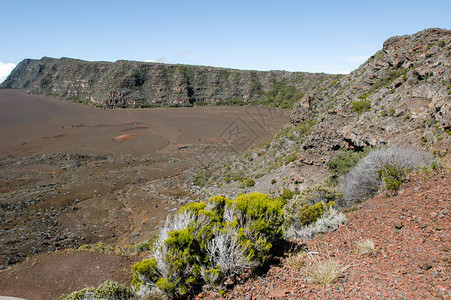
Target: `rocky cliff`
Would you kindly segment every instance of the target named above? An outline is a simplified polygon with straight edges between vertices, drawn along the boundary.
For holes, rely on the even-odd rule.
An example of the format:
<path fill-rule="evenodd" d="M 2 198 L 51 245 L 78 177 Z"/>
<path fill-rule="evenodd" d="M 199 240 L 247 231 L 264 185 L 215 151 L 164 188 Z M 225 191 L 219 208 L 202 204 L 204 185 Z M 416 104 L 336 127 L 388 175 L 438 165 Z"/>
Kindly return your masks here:
<path fill-rule="evenodd" d="M 313 109 L 318 112 L 317 123 L 302 149 L 317 149 L 326 150 L 344 148 L 360 149 L 367 146 L 378 146 L 388 144 L 409 144 L 425 148 L 436 147 L 450 151 L 451 117 L 451 31 L 442 29 L 428 29 L 413 35 L 395 36 L 385 41 L 382 49 L 361 66 L 350 74 L 319 88 L 315 93 L 305 96 L 293 112 L 291 122 L 295 126 L 310 116 Z"/>
<path fill-rule="evenodd" d="M 338 78 L 333 75 L 297 72 L 275 71 L 264 72 L 258 71 L 246 71 L 211 67 L 149 63 L 128 61 L 104 62 L 90 62 L 66 58 L 57 59 L 45 57 L 39 60 L 25 59 L 14 69 L 10 75 L 0 87 L 5 88 L 22 88 L 31 93 L 49 95 L 65 99 L 106 107 L 147 107 L 167 105 L 172 106 L 185 106 L 194 104 L 223 103 L 243 103 L 262 100 L 266 99 L 267 93 L 277 94 L 282 88 L 291 88 L 292 104 L 288 103 L 286 109 L 306 93 L 312 91 L 318 83 L 330 78 Z"/>
<path fill-rule="evenodd" d="M 223 171 L 224 178 L 254 178 L 256 183 L 254 189 L 259 191 L 272 192 L 288 187 L 293 188 L 301 188 L 317 184 L 329 177 L 328 162 L 332 157 L 345 150 L 361 151 L 365 148 L 387 145 L 420 148 L 434 153 L 439 156 L 444 156 L 451 152 L 451 30 L 433 29 L 425 30 L 412 35 L 398 36 L 390 38 L 384 42 L 382 49 L 353 72 L 338 79 L 326 81 L 319 85 L 315 91 L 306 95 L 296 104 L 291 116 L 291 125 L 282 130 L 271 143 L 253 151 Z M 275 184 L 273 179 L 284 177 Z"/>

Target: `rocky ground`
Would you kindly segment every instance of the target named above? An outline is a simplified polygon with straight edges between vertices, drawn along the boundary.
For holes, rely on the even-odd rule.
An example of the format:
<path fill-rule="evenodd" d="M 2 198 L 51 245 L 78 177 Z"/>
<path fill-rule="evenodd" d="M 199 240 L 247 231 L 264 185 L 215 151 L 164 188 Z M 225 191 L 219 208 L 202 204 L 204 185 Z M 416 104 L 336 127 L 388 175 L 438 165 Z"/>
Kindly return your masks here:
<path fill-rule="evenodd" d="M 413 175 L 396 196 L 387 197 L 383 194 L 351 208 L 347 211 L 348 223 L 336 231 L 321 235 L 312 240 L 299 241 L 299 248 L 312 253 L 304 257 L 304 265 L 296 269 L 290 269 L 287 262 L 290 253 L 280 258 L 280 262 L 270 267 L 269 271 L 242 284 L 238 280 L 234 282 L 235 286 L 226 295 L 226 299 L 451 299 L 451 172 L 440 174 L 425 174 Z M 313 282 L 309 275 L 315 262 L 329 259 L 339 262 L 343 269 L 341 276 L 333 283 L 324 285 Z M 359 252 L 356 242 L 368 239 L 375 243 L 375 249 L 367 253 Z M 198 297 L 221 298 L 219 295 L 205 294 Z"/>
<path fill-rule="evenodd" d="M 450 221 L 451 207 L 451 172 L 445 173 L 423 173 L 412 175 L 396 196 L 386 197 L 383 193 L 374 198 L 351 208 L 346 212 L 348 222 L 337 230 L 317 237 L 312 240 L 295 241 L 294 246 L 283 255 L 277 258 L 267 271 L 257 274 L 249 273 L 230 282 L 225 299 L 451 299 L 451 225 Z M 0 272 L 0 294 L 12 296 L 19 296 L 31 299 L 56 299 L 60 294 L 83 288 L 88 285 L 97 285 L 106 280 L 114 280 L 127 284 L 130 279 L 130 266 L 133 262 L 140 261 L 143 257 L 80 251 L 62 251 L 54 253 L 36 256 Z M 314 282 L 308 275 L 314 264 L 329 259 L 339 262 L 342 268 L 342 273 L 334 283 L 322 285 Z M 295 255 L 299 250 L 309 252 L 298 269 L 289 267 L 290 255 Z M 358 252 L 357 242 L 368 239 L 375 243 L 374 250 L 367 253 Z M 213 293 L 203 293 L 197 297 L 210 299 L 225 298 Z"/>

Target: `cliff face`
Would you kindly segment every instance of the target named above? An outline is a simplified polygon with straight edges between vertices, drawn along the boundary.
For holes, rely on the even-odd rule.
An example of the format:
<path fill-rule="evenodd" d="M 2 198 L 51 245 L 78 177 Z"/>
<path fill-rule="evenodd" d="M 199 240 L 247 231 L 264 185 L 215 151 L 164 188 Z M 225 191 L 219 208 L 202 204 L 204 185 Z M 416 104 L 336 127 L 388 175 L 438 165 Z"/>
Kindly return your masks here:
<path fill-rule="evenodd" d="M 416 34 L 393 37 L 384 42 L 383 48 L 352 73 L 319 88 L 315 93 L 306 96 L 292 113 L 291 122 L 295 125 L 299 124 L 310 115 L 312 108 L 320 113 L 318 122 L 303 148 L 316 150 L 321 143 L 325 149 L 338 148 L 359 148 L 389 144 L 409 144 L 425 148 L 438 147 L 450 150 L 451 118 L 451 31 L 442 29 L 427 29 Z"/>
<path fill-rule="evenodd" d="M 239 160 L 233 162 L 230 168 L 223 171 L 225 177 L 238 174 L 243 178 L 255 178 L 255 190 L 264 191 L 269 193 L 286 188 L 303 188 L 320 183 L 329 177 L 328 163 L 332 157 L 344 150 L 360 151 L 367 147 L 384 146 L 383 145 L 419 148 L 432 152 L 440 156 L 448 155 L 451 151 L 451 31 L 442 29 L 428 29 L 412 35 L 400 36 L 390 38 L 384 43 L 383 48 L 353 72 L 338 79 L 326 81 L 317 86 L 316 90 L 304 96 L 295 106 L 291 115 L 291 125 L 282 130 L 269 145 L 255 150 Z M 286 177 L 280 185 L 271 183 L 272 179 Z"/>
<path fill-rule="evenodd" d="M 109 62 L 90 62 L 66 58 L 58 59 L 44 57 L 40 60 L 25 59 L 15 68 L 0 88 L 23 88 L 31 93 L 51 95 L 74 101 L 90 103 L 106 107 L 133 107 L 170 105 L 171 106 L 233 101 L 248 102 L 261 98 L 276 85 L 287 84 L 303 93 L 310 92 L 318 83 L 330 78 L 338 77 L 334 75 L 279 71 L 259 72 L 197 66 L 149 63 L 125 61 Z"/>

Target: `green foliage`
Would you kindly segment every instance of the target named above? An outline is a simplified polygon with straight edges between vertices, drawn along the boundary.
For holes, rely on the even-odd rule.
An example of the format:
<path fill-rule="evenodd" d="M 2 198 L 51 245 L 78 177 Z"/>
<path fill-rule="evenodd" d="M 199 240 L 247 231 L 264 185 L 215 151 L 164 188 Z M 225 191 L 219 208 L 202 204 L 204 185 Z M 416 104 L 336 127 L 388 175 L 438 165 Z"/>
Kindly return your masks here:
<path fill-rule="evenodd" d="M 397 192 L 402 184 L 408 170 L 394 163 L 395 164 L 384 164 L 381 169 L 378 170 L 378 175 L 381 176 L 382 180 L 384 183 L 387 190 L 391 192 Z"/>
<path fill-rule="evenodd" d="M 275 184 L 277 182 L 276 179 L 272 179 L 271 182 L 271 184 Z"/>
<path fill-rule="evenodd" d="M 300 192 L 299 194 L 290 199 L 284 207 L 284 223 L 283 227 L 286 229 L 294 223 L 296 223 L 302 220 L 311 220 L 313 222 L 322 215 L 322 210 L 318 216 L 317 216 L 312 213 L 318 212 L 319 206 L 314 206 L 322 203 L 321 209 L 333 207 L 336 201 L 339 201 L 342 197 L 342 193 L 334 188 L 323 185 L 318 185 L 313 187 L 308 187 Z M 299 217 L 302 213 L 303 217 Z M 303 221 L 305 223 L 309 222 Z"/>
<path fill-rule="evenodd" d="M 192 180 L 195 185 L 200 186 L 202 187 L 206 185 L 208 181 L 211 176 L 208 172 L 204 170 L 200 170 L 199 172 L 194 175 L 193 174 Z"/>
<path fill-rule="evenodd" d="M 249 178 L 250 179 L 247 179 L 245 183 L 246 187 L 251 187 L 255 185 L 255 181 L 253 179 Z"/>
<path fill-rule="evenodd" d="M 264 263 L 266 256 L 275 244 L 282 238 L 283 204 L 282 200 L 272 198 L 268 195 L 259 193 L 252 193 L 239 196 L 233 201 L 221 196 L 214 196 L 205 203 L 192 203 L 182 207 L 177 217 L 163 228 L 160 235 L 164 240 L 156 241 L 155 257 L 143 261 L 132 266 L 134 274 L 132 284 L 136 289 L 146 288 L 145 282 L 151 282 L 160 291 L 171 297 L 184 297 L 200 291 L 204 284 L 214 285 L 220 284 L 222 279 L 234 274 L 240 270 L 240 266 L 226 266 L 218 263 L 217 256 L 222 256 L 222 261 L 226 263 L 237 259 L 234 255 L 228 259 L 228 255 L 238 248 L 242 250 L 243 256 L 238 261 L 252 266 Z M 234 237 L 225 244 L 220 243 L 226 236 Z M 227 249 L 228 244 L 232 249 Z M 185 223 L 181 221 L 185 217 Z"/>
<path fill-rule="evenodd" d="M 371 87 L 368 91 L 368 95 L 373 93 L 377 90 L 381 88 L 386 87 L 396 79 L 404 75 L 408 72 L 408 69 L 401 68 L 401 69 L 396 70 L 392 71 L 388 71 L 385 76 L 384 76 L 374 84 Z"/>
<path fill-rule="evenodd" d="M 283 109 L 289 109 L 293 108 L 294 104 L 300 100 L 304 95 L 304 93 L 298 90 L 292 85 L 285 81 L 274 82 L 274 83 L 271 89 L 263 96 L 256 101 L 257 104 L 264 105 L 272 107 L 277 107 Z"/>
<path fill-rule="evenodd" d="M 440 47 L 444 47 L 446 44 L 444 40 L 440 40 L 438 43 L 439 48 Z"/>
<path fill-rule="evenodd" d="M 106 281 L 100 285 L 96 288 L 92 287 L 85 288 L 79 291 L 74 292 L 68 295 L 63 295 L 59 298 L 62 300 L 82 300 L 87 299 L 110 300 L 121 300 L 136 299 L 131 291 L 125 286 L 116 282 Z"/>
<path fill-rule="evenodd" d="M 139 279 L 139 275 L 144 276 L 150 280 L 154 282 L 156 282 L 159 278 L 157 271 L 157 261 L 155 258 L 147 259 L 146 259 L 133 265 L 132 266 L 133 274 L 132 285 L 138 287 L 139 290 L 140 285 L 143 284 L 140 278 Z"/>
<path fill-rule="evenodd" d="M 299 213 L 298 215 L 299 221 L 302 226 L 306 226 L 313 223 L 318 219 L 320 218 L 322 214 L 324 209 L 323 204 L 320 202 L 310 206 L 309 205 L 305 205 L 301 208 Z"/>
<path fill-rule="evenodd" d="M 358 152 L 354 151 L 349 151 L 343 152 L 331 158 L 328 164 L 329 170 L 332 174 L 330 180 L 332 184 L 336 183 L 339 177 L 348 173 L 353 167 L 357 165 L 358 161 L 367 155 L 371 150 L 371 148 L 367 148 L 363 151 Z"/>
<path fill-rule="evenodd" d="M 355 112 L 359 114 L 370 110 L 371 108 L 371 104 L 369 101 L 365 100 L 360 100 L 362 101 L 353 101 L 351 104 L 351 109 Z"/>
<path fill-rule="evenodd" d="M 294 194 L 290 189 L 284 189 L 281 195 L 281 197 L 282 199 L 288 201 L 286 200 L 292 199 L 292 198 Z"/>
<path fill-rule="evenodd" d="M 138 254 L 142 252 L 149 251 L 153 248 L 154 244 L 154 240 L 152 238 L 151 240 L 143 242 L 129 244 L 124 246 L 122 250 L 127 254 Z"/>
<path fill-rule="evenodd" d="M 363 94 L 365 95 L 360 95 L 358 98 L 362 100 L 366 100 L 369 95 L 370 94 Z"/>
<path fill-rule="evenodd" d="M 82 251 L 99 252 L 111 253 L 114 252 L 114 247 L 110 245 L 104 244 L 103 242 L 99 242 L 95 244 L 86 244 L 79 247 L 78 250 Z"/>

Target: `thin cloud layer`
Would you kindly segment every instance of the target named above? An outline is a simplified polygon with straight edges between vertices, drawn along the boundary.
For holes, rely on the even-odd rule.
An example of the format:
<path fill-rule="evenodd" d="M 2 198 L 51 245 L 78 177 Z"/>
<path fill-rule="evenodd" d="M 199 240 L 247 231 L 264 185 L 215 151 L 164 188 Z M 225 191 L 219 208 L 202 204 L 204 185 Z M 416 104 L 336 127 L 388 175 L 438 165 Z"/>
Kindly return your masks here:
<path fill-rule="evenodd" d="M 5 63 L 0 61 L 0 83 L 2 83 L 4 81 L 14 68 L 15 68 L 16 64 L 12 63 Z"/>

